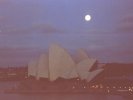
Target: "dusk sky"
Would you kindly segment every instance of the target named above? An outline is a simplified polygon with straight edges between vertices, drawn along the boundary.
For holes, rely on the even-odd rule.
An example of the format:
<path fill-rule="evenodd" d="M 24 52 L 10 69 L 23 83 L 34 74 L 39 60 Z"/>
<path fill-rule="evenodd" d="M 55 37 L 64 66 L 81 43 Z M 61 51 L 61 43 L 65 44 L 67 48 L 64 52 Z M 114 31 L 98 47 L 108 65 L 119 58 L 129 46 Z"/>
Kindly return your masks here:
<path fill-rule="evenodd" d="M 14 66 L 25 65 L 29 62 L 31 58 L 35 58 L 40 54 L 44 52 L 48 49 L 49 45 L 53 43 L 57 43 L 66 48 L 71 52 L 72 51 L 76 52 L 76 49 L 80 48 L 84 48 L 88 53 L 92 57 L 97 58 L 101 62 L 116 62 L 129 63 L 133 63 L 133 0 L 0 0 L 0 66 Z M 92 16 L 92 20 L 88 22 L 84 20 L 84 16 L 88 14 Z"/>

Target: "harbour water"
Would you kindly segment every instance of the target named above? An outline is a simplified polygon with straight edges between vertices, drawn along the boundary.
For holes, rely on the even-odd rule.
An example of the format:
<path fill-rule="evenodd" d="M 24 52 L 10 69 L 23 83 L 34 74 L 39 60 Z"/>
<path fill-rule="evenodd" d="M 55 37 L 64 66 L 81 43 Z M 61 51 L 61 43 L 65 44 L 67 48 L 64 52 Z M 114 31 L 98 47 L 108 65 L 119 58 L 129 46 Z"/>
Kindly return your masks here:
<path fill-rule="evenodd" d="M 4 90 L 12 87 L 13 86 L 17 85 L 19 83 L 15 82 L 0 82 L 0 100 L 129 100 L 126 98 L 121 97 L 123 96 L 113 95 L 102 95 L 98 94 L 100 95 L 86 94 L 10 94 L 2 92 L 4 91 Z"/>

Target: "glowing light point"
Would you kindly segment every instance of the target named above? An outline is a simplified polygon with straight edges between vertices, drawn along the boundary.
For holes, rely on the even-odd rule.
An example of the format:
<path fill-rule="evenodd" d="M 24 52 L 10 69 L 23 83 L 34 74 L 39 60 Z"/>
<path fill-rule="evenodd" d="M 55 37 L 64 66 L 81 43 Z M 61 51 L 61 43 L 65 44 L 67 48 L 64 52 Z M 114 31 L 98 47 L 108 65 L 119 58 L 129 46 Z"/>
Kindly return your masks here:
<path fill-rule="evenodd" d="M 90 21 L 91 20 L 91 16 L 90 15 L 86 15 L 85 17 L 85 21 Z"/>

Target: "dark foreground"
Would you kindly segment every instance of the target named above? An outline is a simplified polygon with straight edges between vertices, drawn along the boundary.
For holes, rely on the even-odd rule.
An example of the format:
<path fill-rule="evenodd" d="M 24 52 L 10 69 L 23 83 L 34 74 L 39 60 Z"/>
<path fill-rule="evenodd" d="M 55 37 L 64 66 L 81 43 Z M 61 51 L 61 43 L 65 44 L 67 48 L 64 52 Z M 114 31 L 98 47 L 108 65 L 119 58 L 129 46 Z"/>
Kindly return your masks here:
<path fill-rule="evenodd" d="M 126 98 L 119 95 L 111 95 L 107 94 L 109 95 L 97 94 L 91 94 L 87 93 L 89 94 L 85 93 L 86 94 L 82 93 L 78 93 L 72 94 L 71 93 L 67 94 L 54 93 L 40 94 L 26 94 L 12 93 L 14 94 L 6 93 L 2 92 L 7 89 L 13 87 L 11 86 L 15 86 L 19 83 L 17 82 L 0 82 L 0 96 L 1 100 L 132 100 L 132 98 Z"/>

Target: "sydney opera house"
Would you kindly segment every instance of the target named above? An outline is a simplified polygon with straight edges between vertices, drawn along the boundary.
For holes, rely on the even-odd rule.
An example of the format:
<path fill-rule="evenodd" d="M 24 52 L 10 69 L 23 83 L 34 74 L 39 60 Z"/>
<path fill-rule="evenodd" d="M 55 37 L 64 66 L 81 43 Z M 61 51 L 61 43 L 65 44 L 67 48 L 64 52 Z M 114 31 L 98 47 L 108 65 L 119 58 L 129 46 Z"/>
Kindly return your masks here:
<path fill-rule="evenodd" d="M 89 57 L 85 51 L 81 49 L 77 50 L 77 57 L 75 60 L 67 51 L 67 50 L 56 44 L 52 44 L 49 48 L 48 54 L 44 54 L 40 55 L 40 57 L 36 60 L 32 60 L 28 65 L 28 75 L 29 77 L 33 77 L 37 80 L 43 79 L 41 78 L 47 79 L 51 82 L 53 82 L 59 79 L 60 78 L 65 80 L 76 79 L 82 80 L 88 82 L 89 82 L 94 78 L 100 73 L 104 70 L 102 68 L 97 68 L 98 61 L 95 59 Z M 91 69 L 95 69 L 96 70 L 91 70 Z"/>
<path fill-rule="evenodd" d="M 28 65 L 28 76 L 25 81 L 21 81 L 17 88 L 18 89 L 10 90 L 7 92 L 26 93 L 49 93 L 54 92 L 61 93 L 86 92 L 88 93 L 88 90 L 90 91 L 90 89 L 88 89 L 92 84 L 90 84 L 94 78 L 100 74 L 103 70 L 103 68 L 102 67 L 98 67 L 98 61 L 95 59 L 89 57 L 86 52 L 82 49 L 77 50 L 77 52 L 75 56 L 72 56 L 68 51 L 57 44 L 52 44 L 49 48 L 48 53 L 41 54 L 36 60 L 31 60 Z"/>

